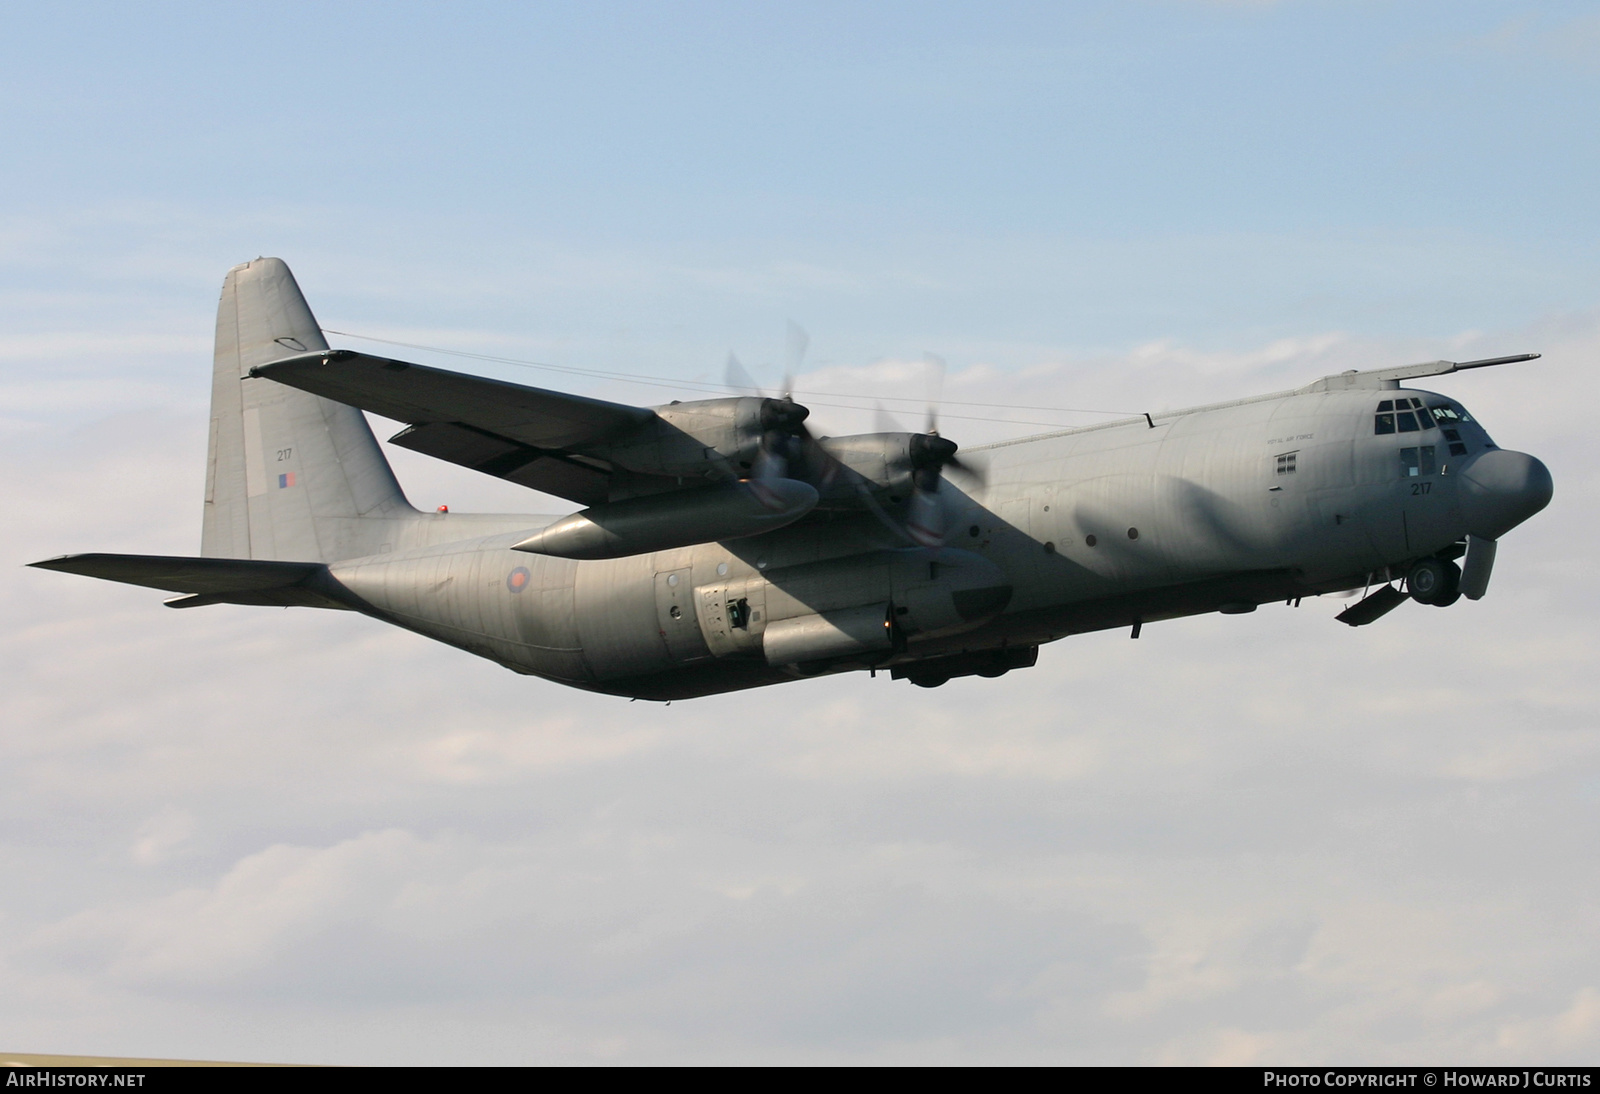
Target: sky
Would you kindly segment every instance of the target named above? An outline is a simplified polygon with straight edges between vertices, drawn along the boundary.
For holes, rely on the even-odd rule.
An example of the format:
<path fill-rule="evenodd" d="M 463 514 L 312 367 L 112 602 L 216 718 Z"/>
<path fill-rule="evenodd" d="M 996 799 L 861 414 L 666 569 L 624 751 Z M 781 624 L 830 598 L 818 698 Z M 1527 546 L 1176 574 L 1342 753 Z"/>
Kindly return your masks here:
<path fill-rule="evenodd" d="M 1600 521 L 1589 409 L 1600 395 L 1600 15 L 1585 3 L 1138 0 L 1113 4 L 4 5 L 0 97 L 0 772 L 0 1046 L 7 1051 L 331 1063 L 1588 1063 L 1600 1062 L 1600 580 L 1590 562 Z M 26 562 L 75 551 L 198 552 L 214 301 L 227 268 L 263 253 L 287 260 L 335 346 L 411 342 L 406 358 L 645 405 L 718 390 L 728 353 L 776 387 L 791 320 L 812 338 L 794 385 L 828 433 L 870 428 L 875 399 L 917 423 L 929 351 L 948 361 L 941 423 L 962 444 L 1292 387 L 1343 369 L 1540 351 L 1541 361 L 1429 381 L 1470 408 L 1502 446 L 1538 454 L 1557 483 L 1552 506 L 1503 539 L 1489 596 L 1447 610 L 1408 604 L 1369 628 L 1341 627 L 1334 598 L 1058 641 L 1029 670 L 927 690 L 855 675 L 663 706 L 574 692 L 349 614 L 221 606 L 172 613 L 155 592 L 23 568 Z M 557 500 L 388 448 L 413 503 L 462 510 L 561 512 Z"/>

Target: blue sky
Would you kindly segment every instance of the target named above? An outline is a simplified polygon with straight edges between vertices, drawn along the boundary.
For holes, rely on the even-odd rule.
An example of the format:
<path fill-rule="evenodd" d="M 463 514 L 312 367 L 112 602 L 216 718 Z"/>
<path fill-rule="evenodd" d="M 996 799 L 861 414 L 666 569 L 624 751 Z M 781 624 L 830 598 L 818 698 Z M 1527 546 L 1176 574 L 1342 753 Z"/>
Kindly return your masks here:
<path fill-rule="evenodd" d="M 276 6 L 10 4 L 0 45 L 0 452 L 8 462 L 0 654 L 0 869 L 15 879 L 0 900 L 0 1049 L 327 1062 L 584 1061 L 1530 1062 L 1600 1057 L 1600 893 L 1592 836 L 1600 790 L 1594 542 L 1600 482 L 1590 469 L 1600 327 L 1600 13 L 1583 3 L 1282 3 Z M 854 677 L 662 708 L 573 693 L 339 613 L 160 609 L 158 595 L 21 569 L 22 562 L 79 549 L 188 553 L 197 549 L 213 307 L 225 269 L 260 253 L 285 258 L 326 327 L 447 348 L 716 386 L 729 350 L 775 382 L 791 318 L 813 338 L 799 391 L 918 398 L 925 350 L 948 358 L 947 433 L 966 444 L 1030 431 L 965 402 L 1123 410 L 1200 403 L 1295 385 L 1344 368 L 1542 350 L 1540 363 L 1441 380 L 1499 439 L 1551 464 L 1557 501 L 1503 544 L 1492 595 L 1446 615 L 1412 605 L 1359 632 L 1331 621 L 1342 602 L 1074 638 L 1046 649 L 1036 670 L 926 692 Z M 391 451 L 416 504 L 539 510 L 551 500 Z M 647 404 L 678 392 L 416 352 L 416 358 Z M 868 418 L 818 410 L 836 430 Z"/>
<path fill-rule="evenodd" d="M 379 292 L 409 262 L 456 273 L 459 289 L 438 299 L 433 318 L 539 331 L 685 323 L 683 338 L 739 338 L 787 307 L 862 353 L 890 352 L 896 340 L 931 337 L 1117 350 L 1155 336 L 1221 343 L 1321 328 L 1434 337 L 1589 303 L 1594 288 L 1596 147 L 1583 103 L 1593 97 L 1600 26 L 1584 4 L 1134 4 L 809 6 L 781 13 L 750 5 L 349 9 L 77 6 L 14 10 L 4 50 L 7 164 L 0 190 L 13 232 L 42 227 L 101 244 L 100 280 L 118 269 L 150 292 L 179 271 L 140 269 L 138 244 L 214 250 L 194 281 L 264 247 L 314 262 L 325 248 L 352 264 L 335 295 Z M 720 293 L 677 291 L 673 270 L 774 271 L 761 301 L 737 278 Z M 611 282 L 601 315 L 539 278 Z M 618 347 L 681 369 L 689 349 L 653 339 Z"/>

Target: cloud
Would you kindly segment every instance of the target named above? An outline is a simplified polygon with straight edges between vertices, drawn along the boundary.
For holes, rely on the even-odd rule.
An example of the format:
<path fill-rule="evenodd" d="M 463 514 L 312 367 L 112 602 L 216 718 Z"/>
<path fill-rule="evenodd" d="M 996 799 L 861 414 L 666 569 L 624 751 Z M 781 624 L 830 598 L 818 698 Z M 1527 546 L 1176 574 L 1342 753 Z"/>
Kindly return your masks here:
<path fill-rule="evenodd" d="M 1588 14 L 1563 19 L 1541 14 L 1517 16 L 1507 20 L 1488 32 L 1465 41 L 1462 48 L 1474 52 L 1485 52 L 1515 59 L 1534 58 L 1545 61 L 1556 61 L 1579 68 L 1594 68 L 1600 55 L 1600 16 Z"/>
<path fill-rule="evenodd" d="M 142 865 L 155 865 L 166 860 L 181 850 L 194 834 L 195 818 L 187 811 L 170 806 L 165 806 L 141 826 L 130 852 L 134 861 Z"/>
<path fill-rule="evenodd" d="M 1600 1040 L 1600 992 L 1591 986 L 1586 986 L 1576 993 L 1570 1006 L 1557 1014 L 1511 1023 L 1500 1029 L 1497 1040 L 1498 1046 L 1528 1058 L 1563 1059 L 1576 1055 L 1581 1058 L 1588 1056 Z"/>
<path fill-rule="evenodd" d="M 1587 456 L 1599 322 L 1582 313 L 1452 339 L 1448 353 L 1483 357 L 1506 345 L 1546 350 L 1544 361 L 1437 381 L 1476 411 L 1502 443 L 1538 452 L 1556 473 L 1557 502 L 1505 541 L 1490 597 L 1442 612 L 1409 604 L 1370 629 L 1339 627 L 1327 600 L 1148 626 L 1137 643 L 1122 633 L 1080 636 L 1045 648 L 1038 668 L 927 692 L 861 676 L 658 707 L 561 689 L 348 614 L 221 607 L 170 613 L 153 593 L 13 567 L 0 583 L 0 758 L 8 773 L 3 863 L 28 884 L 7 890 L 0 1014 L 15 1038 L 62 1049 L 335 1061 L 1386 1061 L 1430 1057 L 1504 1063 L 1593 1049 L 1596 889 L 1587 821 L 1600 786 L 1592 627 L 1600 586 L 1571 553 L 1593 537 L 1600 487 Z M 132 409 L 78 427 L 49 418 L 1 451 L 11 469 L 0 552 L 17 563 L 75 548 L 191 552 L 197 542 L 203 414 L 176 407 Z M 1439 356 L 1438 345 L 1330 332 L 1221 350 L 1173 338 L 1118 354 L 1052 353 L 1017 371 L 981 354 L 953 366 L 945 390 L 953 399 L 1039 405 L 1191 403 L 1299 384 L 1330 371 Z M 888 358 L 816 369 L 828 391 L 905 393 L 920 363 Z M 46 404 L 70 408 L 73 378 L 43 380 Z M 445 468 L 427 489 L 472 491 L 466 474 Z"/>
<path fill-rule="evenodd" d="M 66 915 L 11 912 L 10 982 L 17 991 L 67 976 L 138 1008 L 143 1040 L 194 1054 L 219 1039 L 179 1030 L 195 1004 L 243 1017 L 273 1006 L 300 1046 L 321 1044 L 311 1025 L 352 1033 L 297 1059 L 454 1059 L 461 1046 L 418 1044 L 400 1031 L 444 1028 L 461 1006 L 501 1012 L 472 1058 L 541 1059 L 1382 1060 L 1460 1047 L 1463 1029 L 1485 1037 L 1481 1059 L 1524 1059 L 1532 1042 L 1496 1032 L 1536 1027 L 1552 992 L 1570 1002 L 1592 960 L 1583 917 L 1552 925 L 1499 894 L 1536 887 L 1536 905 L 1593 906 L 1592 887 L 1567 869 L 1585 853 L 1582 835 L 1550 841 L 1569 811 L 1564 772 L 1590 769 L 1599 746 L 1581 703 L 1540 716 L 1544 728 L 1507 743 L 1504 723 L 1537 695 L 1581 688 L 1582 658 L 1529 656 L 1508 673 L 1492 636 L 1518 632 L 1523 581 L 1513 566 L 1478 610 L 1491 617 L 1441 643 L 1425 610 L 1397 612 L 1387 632 L 1348 633 L 1319 608 L 1149 627 L 1140 643 L 1094 635 L 1047 649 L 1038 670 L 921 693 L 853 679 L 655 709 L 562 691 L 358 620 L 306 612 L 165 613 L 138 591 L 12 584 L 14 619 L 54 610 L 9 686 L 10 760 L 36 816 L 80 815 L 87 849 L 102 829 L 175 837 L 182 816 L 149 811 L 164 796 L 193 821 L 182 855 L 147 855 L 145 895 L 112 899 L 84 890 Z M 61 893 L 81 855 L 65 847 L 35 883 Z M 65 649 L 94 672 L 90 688 L 43 667 Z M 7 1024 L 48 1041 L 52 1019 L 13 1013 Z M 1540 626 L 1554 646 L 1587 641 L 1548 615 Z M 1518 761 L 1508 770 L 1472 766 L 1497 748 Z"/>

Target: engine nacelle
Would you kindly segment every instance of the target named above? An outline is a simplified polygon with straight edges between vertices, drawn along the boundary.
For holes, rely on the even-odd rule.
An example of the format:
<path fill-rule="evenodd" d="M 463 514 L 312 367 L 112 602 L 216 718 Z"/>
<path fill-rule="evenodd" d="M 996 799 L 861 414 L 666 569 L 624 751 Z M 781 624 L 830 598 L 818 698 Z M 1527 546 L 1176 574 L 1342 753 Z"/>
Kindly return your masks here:
<path fill-rule="evenodd" d="M 815 486 L 824 506 L 836 509 L 861 507 L 863 490 L 893 505 L 912 495 L 918 444 L 927 445 L 927 436 L 902 432 L 862 434 L 809 440 L 800 427 L 810 411 L 793 401 L 758 397 L 737 397 L 670 404 L 654 408 L 656 418 L 633 434 L 608 443 L 602 456 L 619 468 L 649 475 L 701 481 L 733 481 L 757 473 L 763 437 L 784 436 L 786 475 Z"/>
<path fill-rule="evenodd" d="M 604 454 L 609 461 L 625 469 L 646 474 L 698 479 L 725 480 L 745 477 L 753 468 L 764 431 L 772 425 L 774 400 L 751 396 L 684 402 L 676 402 L 655 408 L 656 419 L 634 434 L 609 443 Z"/>
<path fill-rule="evenodd" d="M 701 543 L 742 538 L 778 529 L 801 518 L 817 504 L 818 492 L 806 483 L 785 479 L 766 479 L 758 481 L 742 481 L 634 498 L 592 507 L 568 516 L 514 545 L 513 550 L 580 560 L 613 559 Z"/>
<path fill-rule="evenodd" d="M 911 494 L 913 467 L 912 448 L 916 434 L 898 432 L 863 434 L 822 438 L 818 445 L 847 472 L 819 486 L 825 501 L 859 502 L 860 485 L 864 485 L 876 494 L 888 494 L 896 502 Z"/>

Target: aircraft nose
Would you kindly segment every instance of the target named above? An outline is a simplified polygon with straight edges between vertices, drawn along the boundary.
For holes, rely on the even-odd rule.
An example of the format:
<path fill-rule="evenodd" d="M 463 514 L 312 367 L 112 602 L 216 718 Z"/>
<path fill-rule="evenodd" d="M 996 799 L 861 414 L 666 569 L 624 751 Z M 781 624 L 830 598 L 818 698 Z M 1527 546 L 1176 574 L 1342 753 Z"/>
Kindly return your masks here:
<path fill-rule="evenodd" d="M 1471 534 L 1489 540 L 1496 539 L 1547 506 L 1553 494 L 1553 483 L 1549 471 L 1539 459 L 1525 453 L 1496 449 L 1485 452 L 1465 467 L 1461 474 L 1460 502 Z"/>

